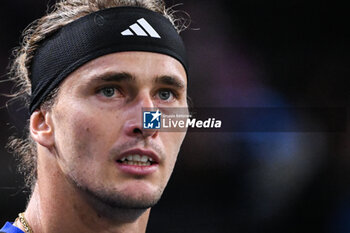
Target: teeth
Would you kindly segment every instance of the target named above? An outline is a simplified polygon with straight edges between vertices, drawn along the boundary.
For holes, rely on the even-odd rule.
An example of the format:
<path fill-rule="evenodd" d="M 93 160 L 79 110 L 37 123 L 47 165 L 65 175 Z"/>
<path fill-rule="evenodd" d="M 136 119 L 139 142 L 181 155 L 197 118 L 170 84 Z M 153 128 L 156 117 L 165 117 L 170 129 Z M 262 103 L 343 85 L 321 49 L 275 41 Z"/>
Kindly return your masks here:
<path fill-rule="evenodd" d="M 141 157 L 141 162 L 147 162 L 148 161 L 148 157 L 144 155 Z"/>
<path fill-rule="evenodd" d="M 122 164 L 125 164 L 139 166 L 150 166 L 151 164 L 151 162 L 147 161 L 149 162 L 142 162 L 134 161 L 136 162 L 132 161 L 123 161 Z"/>
<path fill-rule="evenodd" d="M 132 165 L 145 166 L 150 166 L 153 161 L 153 159 L 145 155 L 142 155 L 137 154 L 133 155 L 129 155 L 119 160 L 124 164 Z"/>
<path fill-rule="evenodd" d="M 139 155 L 133 155 L 132 158 L 133 161 L 140 161 L 141 160 L 141 156 Z"/>

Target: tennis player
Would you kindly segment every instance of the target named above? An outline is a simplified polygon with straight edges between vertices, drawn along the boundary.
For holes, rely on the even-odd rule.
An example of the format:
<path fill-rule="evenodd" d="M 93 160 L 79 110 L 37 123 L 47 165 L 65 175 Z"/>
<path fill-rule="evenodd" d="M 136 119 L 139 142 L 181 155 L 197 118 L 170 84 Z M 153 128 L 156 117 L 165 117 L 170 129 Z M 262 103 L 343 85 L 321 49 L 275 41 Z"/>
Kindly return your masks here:
<path fill-rule="evenodd" d="M 53 10 L 26 29 L 22 46 L 18 49 L 11 70 L 12 78 L 21 88 L 18 95 L 27 97 L 30 115 L 27 138 L 12 140 L 10 145 L 21 159 L 21 169 L 26 171 L 26 181 L 32 192 L 27 206 L 14 222 L 7 222 L 0 231 L 10 233 L 33 233 L 145 232 L 151 207 L 155 205 L 161 197 L 173 170 L 179 150 L 185 136 L 186 132 L 162 132 L 144 129 L 142 123 L 142 107 L 178 107 L 187 108 L 187 63 L 184 44 L 178 33 L 181 29 L 173 23 L 177 21 L 161 0 L 66 0 L 57 2 Z"/>

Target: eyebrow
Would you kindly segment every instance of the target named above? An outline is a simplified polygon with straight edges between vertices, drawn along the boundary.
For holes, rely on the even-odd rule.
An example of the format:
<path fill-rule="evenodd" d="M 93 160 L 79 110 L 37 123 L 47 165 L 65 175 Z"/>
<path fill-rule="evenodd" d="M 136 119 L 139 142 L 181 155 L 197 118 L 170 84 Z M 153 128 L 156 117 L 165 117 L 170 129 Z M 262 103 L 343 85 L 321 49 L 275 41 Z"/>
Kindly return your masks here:
<path fill-rule="evenodd" d="M 110 81 L 117 82 L 126 82 L 124 81 L 128 82 L 135 81 L 135 77 L 129 73 L 125 72 L 121 72 L 115 73 L 116 72 L 112 72 L 110 73 L 106 73 L 98 76 L 97 78 L 103 80 L 103 81 L 112 82 Z"/>
<path fill-rule="evenodd" d="M 127 72 L 108 72 L 97 76 L 93 79 L 96 80 L 94 81 L 101 80 L 108 82 L 133 82 L 137 79 L 136 78 L 135 76 Z M 185 83 L 179 78 L 175 76 L 163 75 L 155 78 L 153 82 L 157 84 L 161 84 L 165 85 L 172 86 L 177 89 L 184 89 L 185 87 Z"/>
<path fill-rule="evenodd" d="M 163 84 L 172 86 L 178 89 L 184 89 L 185 85 L 183 81 L 179 78 L 175 76 L 171 76 L 165 75 L 164 76 L 160 76 L 155 79 L 154 82 L 159 84 Z"/>

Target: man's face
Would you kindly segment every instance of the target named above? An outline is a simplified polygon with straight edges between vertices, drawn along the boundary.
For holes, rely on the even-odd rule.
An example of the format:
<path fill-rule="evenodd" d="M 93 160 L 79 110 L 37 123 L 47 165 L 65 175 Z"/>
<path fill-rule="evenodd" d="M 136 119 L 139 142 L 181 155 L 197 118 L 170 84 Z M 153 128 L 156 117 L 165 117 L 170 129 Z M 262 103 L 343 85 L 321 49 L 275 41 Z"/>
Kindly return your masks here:
<path fill-rule="evenodd" d="M 182 65 L 172 57 L 160 54 L 147 52 L 122 52 L 103 56 L 86 64 L 67 77 L 61 85 L 57 101 L 52 110 L 52 114 L 56 156 L 59 167 L 63 174 L 77 186 L 99 200 L 117 208 L 148 208 L 155 204 L 159 199 L 165 187 L 172 172 L 180 147 L 185 136 L 185 132 L 168 132 L 146 131 L 142 130 L 142 107 L 187 107 L 186 94 L 187 81 L 185 71 Z"/>

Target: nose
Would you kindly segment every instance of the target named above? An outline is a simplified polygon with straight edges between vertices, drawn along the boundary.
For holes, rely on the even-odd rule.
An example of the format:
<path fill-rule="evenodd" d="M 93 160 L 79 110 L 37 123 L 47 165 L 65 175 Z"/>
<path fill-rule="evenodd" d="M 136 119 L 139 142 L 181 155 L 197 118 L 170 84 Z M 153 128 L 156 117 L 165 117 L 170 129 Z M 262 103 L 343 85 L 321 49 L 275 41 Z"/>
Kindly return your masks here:
<path fill-rule="evenodd" d="M 130 106 L 127 111 L 127 116 L 126 114 L 127 119 L 125 122 L 124 127 L 124 131 L 126 135 L 130 137 L 149 138 L 154 138 L 158 135 L 158 131 L 155 129 L 144 129 L 143 124 L 143 108 L 155 108 L 155 106 L 150 95 L 140 93 L 138 97 L 133 101 L 135 103 L 131 103 Z"/>
<path fill-rule="evenodd" d="M 127 136 L 131 137 L 148 138 L 154 138 L 158 135 L 158 131 L 155 129 L 145 129 L 144 130 L 143 125 L 141 122 L 141 118 L 140 121 L 137 122 L 133 121 L 130 120 L 125 123 L 124 129 Z"/>

